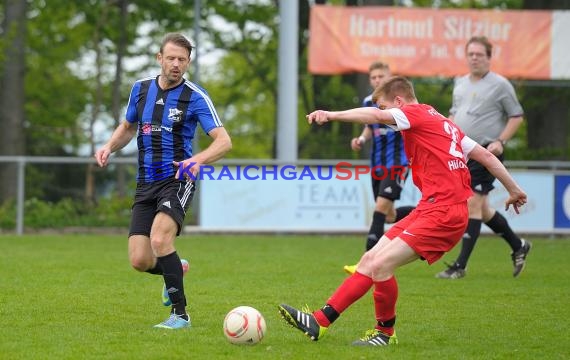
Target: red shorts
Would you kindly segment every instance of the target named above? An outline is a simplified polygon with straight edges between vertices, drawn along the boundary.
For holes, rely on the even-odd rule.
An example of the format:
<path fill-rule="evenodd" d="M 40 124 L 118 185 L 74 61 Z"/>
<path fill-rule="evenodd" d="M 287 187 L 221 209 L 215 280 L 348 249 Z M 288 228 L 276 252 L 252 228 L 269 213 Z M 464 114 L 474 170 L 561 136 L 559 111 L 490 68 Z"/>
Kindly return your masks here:
<path fill-rule="evenodd" d="M 466 229 L 468 221 L 468 213 L 467 202 L 450 205 L 435 206 L 419 210 L 415 209 L 407 216 L 392 226 L 385 234 L 389 239 L 400 238 L 405 242 L 420 256 L 430 264 L 435 262 L 454 247 L 462 237 Z"/>

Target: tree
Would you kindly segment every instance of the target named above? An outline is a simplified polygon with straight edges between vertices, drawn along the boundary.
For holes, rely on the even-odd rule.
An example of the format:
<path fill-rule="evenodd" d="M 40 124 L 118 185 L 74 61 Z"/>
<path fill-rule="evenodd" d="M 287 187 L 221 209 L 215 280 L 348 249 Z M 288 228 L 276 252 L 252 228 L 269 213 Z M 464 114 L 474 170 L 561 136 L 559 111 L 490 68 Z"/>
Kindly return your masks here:
<path fill-rule="evenodd" d="M 153 53 L 149 53 L 150 43 L 158 51 L 158 41 L 167 29 L 187 31 L 188 19 L 192 17 L 193 0 L 170 1 L 140 0 L 131 5 L 127 0 L 38 0 L 22 1 L 6 0 L 2 9 L 0 72 L 1 97 L 0 112 L 0 155 L 77 155 L 86 144 L 93 150 L 95 143 L 92 124 L 106 118 L 117 119 L 129 89 L 123 88 L 121 81 L 132 79 L 151 67 L 156 67 Z M 27 186 L 27 197 L 47 195 L 55 200 L 63 193 L 83 188 L 84 169 L 76 166 L 52 167 L 34 165 L 26 167 L 27 179 L 34 181 L 34 186 Z M 16 164 L 0 166 L 0 202 L 16 194 Z M 141 55 L 148 54 L 148 61 L 129 71 L 122 71 L 122 59 Z M 93 198 L 93 177 L 87 172 L 87 198 Z M 93 67 L 89 62 L 93 57 L 97 66 Z M 111 94 L 112 82 L 115 88 Z M 43 181 L 37 182 L 39 176 Z"/>
<path fill-rule="evenodd" d="M 211 47 L 202 49 L 202 53 L 218 49 L 223 51 L 216 66 L 204 69 L 203 76 L 205 86 L 208 90 L 225 125 L 232 136 L 233 149 L 229 156 L 240 158 L 274 158 L 275 150 L 276 110 L 277 92 L 277 38 L 278 16 L 276 4 L 266 4 L 258 3 L 246 5 L 230 0 L 222 0 L 214 2 L 205 2 L 205 6 L 201 19 L 205 19 L 200 25 Z M 201 147 L 208 144 L 202 140 Z"/>
<path fill-rule="evenodd" d="M 358 95 L 357 74 L 327 76 L 310 74 L 307 69 L 308 55 L 310 6 L 308 2 L 303 1 L 301 6 L 300 27 L 300 60 L 299 64 L 300 82 L 301 123 L 299 127 L 299 158 L 337 158 L 360 157 L 357 153 L 352 152 L 347 144 L 353 136 L 361 131 L 361 127 L 353 124 L 334 122 L 321 127 L 307 126 L 304 115 L 317 108 L 335 110 L 359 106 L 361 100 Z M 340 5 L 345 1 L 321 1 L 320 4 L 328 3 Z"/>
<path fill-rule="evenodd" d="M 4 18 L 1 25 L 3 56 L 0 60 L 0 129 L 0 155 L 24 155 L 25 147 L 24 131 L 25 117 L 24 111 L 25 87 L 24 79 L 26 54 L 25 50 L 26 34 L 26 17 L 27 1 L 9 0 L 4 2 Z M 0 202 L 13 198 L 16 193 L 17 185 L 17 164 L 3 164 L 0 168 Z"/>
<path fill-rule="evenodd" d="M 83 124 L 88 124 L 85 110 L 91 101 L 89 89 L 91 85 L 89 77 L 90 72 L 82 61 L 92 33 L 90 23 L 85 21 L 85 9 L 89 4 L 80 0 L 52 0 L 48 1 L 34 0 L 29 3 L 29 10 L 27 14 L 27 30 L 29 34 L 25 46 L 27 55 L 25 76 L 26 86 L 26 96 L 25 111 L 29 126 L 25 129 L 26 145 L 25 155 L 61 156 L 75 154 L 83 144 L 88 143 Z M 77 166 L 59 166 L 33 165 L 26 168 L 26 180 L 33 182 L 33 186 L 27 186 L 26 198 L 39 197 L 54 201 L 58 200 L 65 194 L 79 197 L 83 194 L 84 178 L 84 168 Z"/>
<path fill-rule="evenodd" d="M 121 89 L 123 73 L 123 59 L 127 52 L 127 45 L 128 37 L 126 25 L 127 25 L 128 7 L 129 0 L 118 0 L 119 14 L 119 32 L 116 44 L 117 49 L 116 53 L 115 74 L 112 86 L 112 95 L 111 112 L 114 122 L 115 128 L 119 125 L 122 118 L 120 113 L 121 105 Z M 126 196 L 126 170 L 124 166 L 118 164 L 117 173 L 117 192 L 120 197 Z"/>
<path fill-rule="evenodd" d="M 276 106 L 278 86 L 277 71 L 278 6 L 277 1 L 270 3 L 251 3 L 246 5 L 228 0 L 222 0 L 215 2 L 207 2 L 202 18 L 209 18 L 200 28 L 214 48 L 223 50 L 218 63 L 204 73 L 203 79 L 232 138 L 234 145 L 230 157 L 245 158 L 274 158 L 276 149 Z M 336 76 L 311 76 L 307 71 L 308 18 L 310 10 L 310 2 L 305 0 L 300 2 L 299 10 L 300 14 L 299 48 L 290 50 L 299 52 L 299 84 L 300 94 L 298 114 L 300 146 L 299 153 L 301 158 L 328 157 L 332 158 L 348 156 L 351 152 L 349 148 L 338 146 L 339 143 L 347 143 L 353 126 L 349 124 L 335 124 L 330 127 L 308 127 L 304 115 L 317 106 L 328 108 L 335 106 L 354 107 L 359 103 L 352 77 Z"/>

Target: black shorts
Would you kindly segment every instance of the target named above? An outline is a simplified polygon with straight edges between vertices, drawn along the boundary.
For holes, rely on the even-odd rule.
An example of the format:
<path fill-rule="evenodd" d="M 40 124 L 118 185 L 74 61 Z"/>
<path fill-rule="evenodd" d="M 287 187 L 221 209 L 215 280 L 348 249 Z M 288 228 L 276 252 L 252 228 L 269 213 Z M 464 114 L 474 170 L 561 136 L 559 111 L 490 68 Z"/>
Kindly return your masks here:
<path fill-rule="evenodd" d="M 164 212 L 174 219 L 178 226 L 177 235 L 180 234 L 186 214 L 192 200 L 196 187 L 196 183 L 171 178 L 150 183 L 137 184 L 136 192 L 132 209 L 129 236 L 134 235 L 143 235 L 150 236 L 151 229 L 155 215 L 159 212 Z"/>
<path fill-rule="evenodd" d="M 382 197 L 394 201 L 400 199 L 402 188 L 405 181 L 409 174 L 409 167 L 397 167 L 397 170 L 382 168 L 380 168 L 372 174 L 372 189 L 375 201 L 377 197 Z"/>
<path fill-rule="evenodd" d="M 475 160 L 469 159 L 467 163 L 470 172 L 471 178 L 471 187 L 474 192 L 481 195 L 488 195 L 494 188 L 493 184 L 496 178 L 482 165 Z M 503 153 L 497 157 L 502 163 L 504 159 Z"/>

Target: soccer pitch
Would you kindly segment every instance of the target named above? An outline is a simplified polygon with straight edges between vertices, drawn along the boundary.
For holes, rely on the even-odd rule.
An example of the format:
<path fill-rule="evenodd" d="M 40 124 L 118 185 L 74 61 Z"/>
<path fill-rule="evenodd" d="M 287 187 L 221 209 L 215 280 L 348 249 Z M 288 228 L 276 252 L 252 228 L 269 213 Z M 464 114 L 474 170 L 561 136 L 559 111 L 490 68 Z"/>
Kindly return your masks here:
<path fill-rule="evenodd" d="M 349 344 L 375 325 L 371 292 L 343 313 L 321 341 L 313 342 L 281 320 L 277 311 L 277 304 L 284 302 L 296 307 L 307 304 L 313 308 L 320 307 L 345 277 L 341 266 L 356 262 L 364 249 L 364 236 L 206 235 L 184 235 L 177 240 L 176 246 L 181 257 L 190 259 L 190 271 L 184 279 L 193 327 L 173 332 L 151 327 L 167 317 L 169 310 L 160 303 L 161 277 L 138 273 L 129 267 L 126 236 L 92 235 L 27 235 L 22 237 L 3 235 L 0 239 L 0 319 L 0 359 L 313 359 L 565 359 L 570 358 L 570 289 L 569 240 L 530 238 L 534 246 L 527 260 L 527 267 L 517 280 L 511 277 L 510 249 L 503 240 L 492 237 L 481 238 L 471 258 L 466 278 L 452 281 L 437 279 L 433 275 L 445 267 L 442 260 L 431 267 L 421 261 L 411 264 L 397 271 L 400 292 L 396 326 L 400 345 L 384 348 L 354 348 Z M 254 346 L 232 346 L 222 334 L 222 323 L 226 313 L 237 305 L 248 305 L 259 309 L 267 321 L 267 333 L 262 342 Z M 442 259 L 453 261 L 457 248 Z"/>

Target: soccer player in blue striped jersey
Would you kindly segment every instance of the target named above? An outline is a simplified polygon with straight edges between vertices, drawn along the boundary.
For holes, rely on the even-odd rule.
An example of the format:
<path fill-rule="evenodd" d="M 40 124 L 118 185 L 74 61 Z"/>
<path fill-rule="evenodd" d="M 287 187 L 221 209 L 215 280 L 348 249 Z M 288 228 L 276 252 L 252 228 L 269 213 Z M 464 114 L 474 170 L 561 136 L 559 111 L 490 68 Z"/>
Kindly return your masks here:
<path fill-rule="evenodd" d="M 395 209 L 394 202 L 400 198 L 403 184 L 409 172 L 408 165 L 408 160 L 405 154 L 403 141 L 401 133 L 384 124 L 371 124 L 365 126 L 360 136 L 351 140 L 351 148 L 355 151 L 360 151 L 366 142 L 372 140 L 371 149 L 371 168 L 376 170 L 371 172 L 372 189 L 375 202 L 375 206 L 371 225 L 366 240 L 366 251 L 370 250 L 384 234 L 385 223 L 394 223 L 409 214 L 414 207 L 406 206 Z M 372 90 L 383 84 L 391 75 L 389 65 L 380 61 L 375 61 L 369 67 L 369 82 Z M 372 93 L 363 100 L 362 107 L 372 107 L 376 106 L 372 100 Z M 344 271 L 349 274 L 354 274 L 357 265 L 344 265 Z"/>
<path fill-rule="evenodd" d="M 179 329 L 190 326 L 190 318 L 186 311 L 186 297 L 184 291 L 183 276 L 188 265 L 185 260 L 181 260 L 174 246 L 175 238 L 180 234 L 186 214 L 196 189 L 195 179 L 201 165 L 211 163 L 223 157 L 232 147 L 231 140 L 220 119 L 210 98 L 205 90 L 183 77 L 190 64 L 192 47 L 191 42 L 181 33 L 167 33 L 156 56 L 161 69 L 159 76 L 137 80 L 132 87 L 126 112 L 126 118 L 114 131 L 109 141 L 94 153 L 100 167 L 108 165 L 110 154 L 124 147 L 137 133 L 138 157 L 137 187 L 132 212 L 128 243 L 129 260 L 135 270 L 163 276 L 164 281 L 163 304 L 171 307 L 170 316 L 155 328 Z M 191 142 L 199 125 L 213 139 L 209 146 L 199 153 L 193 154 Z"/>

